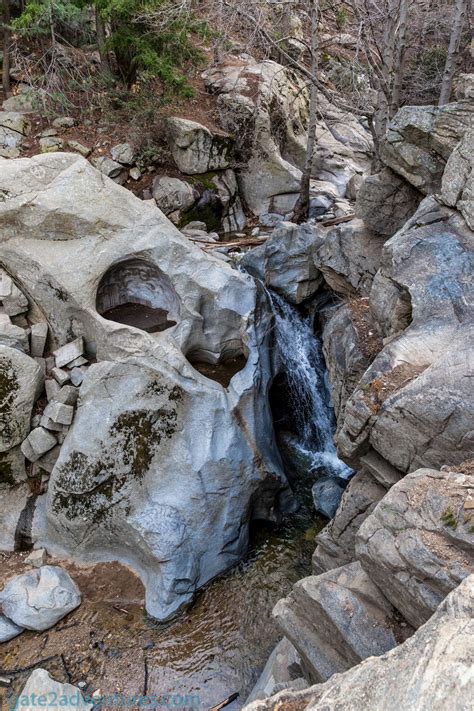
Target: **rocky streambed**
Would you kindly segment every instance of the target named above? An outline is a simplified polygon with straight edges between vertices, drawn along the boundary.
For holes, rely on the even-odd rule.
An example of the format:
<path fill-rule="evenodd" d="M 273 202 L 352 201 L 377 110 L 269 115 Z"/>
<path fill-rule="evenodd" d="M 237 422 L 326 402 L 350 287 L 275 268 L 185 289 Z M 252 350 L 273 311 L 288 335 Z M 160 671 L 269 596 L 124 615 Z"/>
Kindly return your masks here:
<path fill-rule="evenodd" d="M 152 203 L 138 199 L 76 155 L 61 152 L 0 162 L 1 277 L 0 282 L 0 544 L 3 551 L 0 630 L 5 641 L 7 688 L 20 688 L 31 669 L 41 663 L 56 678 L 99 691 L 108 685 L 134 693 L 199 689 L 206 709 L 236 691 L 246 695 L 274 642 L 279 641 L 251 695 L 248 709 L 395 709 L 468 708 L 472 693 L 472 602 L 474 533 L 472 351 L 473 159 L 472 151 L 473 79 L 465 76 L 456 101 L 443 107 L 404 107 L 393 119 L 381 147 L 382 171 L 366 178 L 370 148 L 366 130 L 355 118 L 345 139 L 341 113 L 324 104 L 336 136 L 318 144 L 335 198 L 312 207 L 337 219 L 297 225 L 285 220 L 297 196 L 304 143 L 304 92 L 297 133 L 288 125 L 284 152 L 272 135 L 272 105 L 289 106 L 295 97 L 288 76 L 273 63 L 245 63 L 209 72 L 207 81 L 219 95 L 229 127 L 231 107 L 258 107 L 260 146 L 252 145 L 241 183 L 247 205 L 264 224 L 276 224 L 267 240 L 244 255 L 230 256 L 224 243 L 214 255 L 203 235 L 182 234 Z M 216 142 L 198 127 L 177 121 L 172 124 L 177 146 L 175 161 L 196 172 L 216 158 Z M 319 532 L 312 528 L 316 512 L 298 522 L 299 489 L 311 490 L 316 506 L 332 520 Z M 249 80 L 260 73 L 259 102 L 245 95 Z M 312 183 L 313 197 L 329 192 L 320 174 Z M 251 534 L 263 525 L 274 529 L 257 543 Z M 357 182 L 356 218 L 348 197 Z M 27 569 L 20 551 L 37 551 Z M 32 683 L 52 683 L 35 670 Z M 227 149 L 218 170 L 229 169 Z M 308 569 L 308 548 L 314 548 L 312 570 Z"/>
<path fill-rule="evenodd" d="M 323 519 L 315 520 L 314 513 L 305 508 L 277 529 L 260 528 L 253 533 L 251 550 L 245 560 L 200 591 L 192 607 L 168 623 L 160 624 L 147 616 L 144 607 L 144 591 L 140 580 L 127 569 L 117 564 L 103 564 L 81 567 L 62 560 L 48 558 L 47 563 L 65 568 L 77 583 L 82 595 L 81 606 L 60 623 L 43 635 L 27 632 L 2 646 L 2 674 L 12 680 L 9 687 L 0 690 L 0 697 L 20 692 L 30 673 L 30 666 L 41 665 L 58 681 L 67 682 L 71 679 L 89 694 L 99 689 L 104 696 L 118 692 L 132 696 L 144 692 L 157 695 L 170 693 L 193 694 L 200 699 L 200 707 L 209 708 L 235 693 L 240 695 L 228 708 L 241 708 L 269 654 L 279 638 L 278 628 L 271 616 L 271 610 L 279 598 L 289 592 L 293 583 L 310 571 L 314 536 L 324 524 Z M 28 568 L 27 555 L 17 553 L 2 557 L 2 576 L 9 579 Z"/>

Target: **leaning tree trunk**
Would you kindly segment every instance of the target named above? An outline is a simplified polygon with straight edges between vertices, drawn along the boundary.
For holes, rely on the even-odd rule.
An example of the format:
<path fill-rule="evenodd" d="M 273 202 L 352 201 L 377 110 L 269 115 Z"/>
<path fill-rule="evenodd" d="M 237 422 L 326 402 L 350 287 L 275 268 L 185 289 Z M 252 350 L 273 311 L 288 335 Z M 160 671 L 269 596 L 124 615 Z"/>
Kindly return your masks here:
<path fill-rule="evenodd" d="M 454 19 L 442 81 L 439 102 L 439 106 L 443 106 L 448 103 L 451 95 L 453 79 L 456 66 L 456 62 L 459 54 L 462 32 L 466 19 L 468 4 L 468 0 L 456 0 L 454 15 Z"/>
<path fill-rule="evenodd" d="M 10 46 L 11 40 L 10 19 L 11 21 L 9 0 L 3 0 L 3 49 L 2 72 L 2 88 L 6 98 L 10 92 Z"/>
<path fill-rule="evenodd" d="M 318 71 L 318 28 L 319 0 L 310 0 L 311 4 L 311 72 L 312 79 L 310 93 L 308 136 L 305 163 L 302 174 L 299 199 L 294 209 L 293 220 L 298 223 L 302 222 L 308 219 L 310 200 L 310 183 L 312 174 L 316 142 L 318 99 L 317 83 L 316 83 Z"/>

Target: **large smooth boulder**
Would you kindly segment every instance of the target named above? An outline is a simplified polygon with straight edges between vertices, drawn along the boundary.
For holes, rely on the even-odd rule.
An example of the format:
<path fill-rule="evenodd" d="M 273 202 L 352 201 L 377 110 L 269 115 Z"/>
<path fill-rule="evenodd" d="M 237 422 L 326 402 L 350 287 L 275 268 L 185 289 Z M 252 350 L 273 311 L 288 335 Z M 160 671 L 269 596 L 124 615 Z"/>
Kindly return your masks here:
<path fill-rule="evenodd" d="M 182 173 L 192 175 L 206 173 L 210 171 L 226 169 L 232 166 L 233 139 L 228 135 L 221 135 L 213 133 L 206 127 L 196 122 L 187 119 L 172 117 L 167 120 L 167 126 L 169 146 L 174 160 L 178 168 Z"/>
<path fill-rule="evenodd" d="M 5 616 L 19 626 L 30 630 L 41 631 L 48 629 L 53 626 L 66 615 L 80 605 L 81 597 L 79 590 L 67 572 L 59 567 L 55 566 L 43 566 L 38 569 L 15 577 L 7 582 L 0 594 L 0 608 Z"/>
<path fill-rule="evenodd" d="M 356 535 L 360 527 L 386 493 L 385 488 L 378 483 L 366 470 L 362 469 L 351 479 L 343 495 L 335 516 L 330 522 L 316 537 L 316 547 L 312 561 L 313 572 L 319 574 L 350 563 L 356 559 L 355 548 Z"/>
<path fill-rule="evenodd" d="M 471 507 L 474 503 L 474 476 L 453 471 L 439 471 L 421 469 L 408 475 L 393 487 L 362 525 L 357 535 L 356 548 L 357 557 L 368 574 L 389 600 L 414 627 L 418 627 L 428 620 L 442 600 L 466 577 L 474 571 L 474 550 L 473 513 Z"/>
<path fill-rule="evenodd" d="M 313 255 L 315 265 L 322 273 L 329 287 L 338 293 L 345 295 L 361 294 L 367 296 L 370 290 L 374 276 L 381 265 L 382 248 L 385 240 L 383 236 L 376 235 L 366 228 L 361 219 L 354 219 L 349 222 L 343 223 L 335 227 L 318 230 Z"/>
<path fill-rule="evenodd" d="M 383 235 L 391 236 L 400 229 L 416 210 L 422 198 L 422 194 L 409 183 L 391 170 L 386 168 L 381 171 L 364 179 L 357 193 L 356 212 L 370 230 Z"/>
<path fill-rule="evenodd" d="M 383 334 L 387 337 L 386 345 L 370 366 L 346 404 L 344 421 L 340 425 L 336 437 L 340 455 L 355 466 L 370 447 L 401 472 L 413 471 L 421 467 L 438 467 L 442 464 L 459 464 L 468 458 L 473 447 L 472 420 L 474 413 L 465 385 L 472 373 L 472 360 L 470 353 L 474 336 L 469 306 L 474 238 L 459 213 L 441 205 L 433 198 L 425 198 L 414 217 L 384 246 L 381 268 L 374 281 L 370 297 L 371 310 Z"/>
<path fill-rule="evenodd" d="M 463 138 L 453 151 L 446 165 L 442 180 L 441 193 L 441 199 L 446 205 L 456 208 L 461 213 L 469 227 L 474 230 L 474 153 L 473 149 L 474 141 L 474 129 L 470 129 L 465 134 Z"/>
<path fill-rule="evenodd" d="M 35 543 L 52 553 L 88 561 L 119 560 L 137 571 L 145 581 L 147 612 L 161 619 L 171 616 L 200 586 L 237 562 L 247 549 L 249 524 L 253 518 L 277 521 L 290 505 L 291 497 L 273 432 L 272 420 L 265 395 L 272 377 L 270 313 L 258 305 L 254 280 L 191 244 L 158 210 L 101 175 L 84 159 L 74 154 L 51 154 L 7 163 L 0 177 L 0 188 L 16 184 L 15 193 L 0 204 L 2 261 L 20 284 L 27 284 L 30 297 L 48 318 L 52 350 L 82 337 L 87 357 L 98 361 L 83 373 L 79 405 L 48 483 L 48 493 L 35 501 L 32 534 Z"/>
<path fill-rule="evenodd" d="M 426 195 L 439 192 L 441 185 L 441 179 L 448 159 L 456 145 L 471 126 L 474 115 L 474 100 L 463 100 L 440 107 L 430 106 L 405 106 L 400 109 L 390 123 L 385 137 L 381 145 L 380 152 L 382 161 L 394 171 L 403 177 L 418 190 Z"/>
<path fill-rule="evenodd" d="M 33 406 L 42 389 L 43 379 L 41 368 L 37 362 L 24 353 L 16 349 L 0 345 L 0 452 L 6 452 L 18 445 L 26 438 L 30 428 L 30 423 Z"/>
<path fill-rule="evenodd" d="M 367 709 L 373 711 L 432 711 L 450 706 L 454 709 L 467 709 L 471 706 L 474 693 L 474 683 L 471 671 L 474 651 L 474 576 L 470 575 L 442 602 L 435 613 L 423 627 L 401 645 L 381 656 L 369 658 L 343 674 L 334 676 L 326 682 L 298 692 L 283 691 L 271 698 L 255 702 L 245 707 L 245 711 L 356 711 Z"/>
<path fill-rule="evenodd" d="M 316 239 L 316 230 L 308 224 L 298 225 L 288 222 L 282 222 L 274 229 L 270 238 L 262 245 L 249 251 L 242 259 L 240 263 L 255 276 L 262 280 L 264 284 L 281 295 L 292 304 L 299 304 L 314 295 L 322 283 L 323 279 L 312 258 Z"/>
<path fill-rule="evenodd" d="M 313 683 L 324 681 L 333 675 L 345 671 L 367 657 L 382 654 L 396 646 L 394 610 L 363 570 L 358 562 L 316 576 L 305 578 L 297 582 L 289 596 L 278 601 L 273 611 L 273 615 L 279 626 L 301 656 L 305 676 Z"/>
<path fill-rule="evenodd" d="M 71 684 L 58 682 L 52 678 L 46 669 L 36 668 L 31 674 L 20 693 L 17 701 L 16 710 L 23 709 L 26 711 L 34 711 L 40 705 L 44 705 L 48 707 L 53 706 L 56 702 L 60 705 L 73 707 L 79 711 L 89 711 L 93 708 L 93 704 L 85 701 L 80 690 Z"/>

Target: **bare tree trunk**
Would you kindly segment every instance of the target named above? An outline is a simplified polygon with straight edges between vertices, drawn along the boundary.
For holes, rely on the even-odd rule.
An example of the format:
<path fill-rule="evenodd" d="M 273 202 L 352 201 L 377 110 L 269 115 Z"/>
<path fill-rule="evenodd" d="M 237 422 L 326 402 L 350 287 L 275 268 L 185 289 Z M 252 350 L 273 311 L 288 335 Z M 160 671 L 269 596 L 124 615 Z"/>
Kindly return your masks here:
<path fill-rule="evenodd" d="M 11 40 L 10 19 L 11 21 L 9 0 L 3 0 L 3 51 L 2 74 L 2 88 L 6 98 L 10 92 L 10 44 Z"/>
<path fill-rule="evenodd" d="M 468 0 L 456 0 L 454 15 L 454 20 L 448 50 L 442 81 L 439 102 L 439 106 L 442 106 L 449 102 L 452 89 L 452 85 L 457 59 L 459 54 L 462 31 L 466 20 Z"/>
<path fill-rule="evenodd" d="M 317 139 L 316 140 L 318 100 L 318 91 L 316 81 L 318 73 L 318 32 L 319 10 L 319 0 L 310 0 L 311 4 L 311 74 L 313 79 L 310 89 L 309 121 L 308 130 L 308 138 L 305 163 L 302 174 L 299 198 L 295 207 L 293 215 L 293 220 L 298 223 L 308 219 L 310 200 L 310 184 Z"/>
<path fill-rule="evenodd" d="M 403 80 L 404 62 L 405 58 L 408 11 L 409 0 L 400 0 L 398 20 L 398 29 L 396 33 L 396 45 L 394 49 L 393 74 L 393 79 L 390 106 L 389 109 L 389 117 L 392 118 L 400 107 L 401 95 L 401 91 Z"/>
<path fill-rule="evenodd" d="M 105 27 L 99 9 L 96 5 L 95 10 L 96 36 L 98 49 L 102 66 L 105 69 L 110 69 L 110 68 L 106 46 L 106 42 Z"/>

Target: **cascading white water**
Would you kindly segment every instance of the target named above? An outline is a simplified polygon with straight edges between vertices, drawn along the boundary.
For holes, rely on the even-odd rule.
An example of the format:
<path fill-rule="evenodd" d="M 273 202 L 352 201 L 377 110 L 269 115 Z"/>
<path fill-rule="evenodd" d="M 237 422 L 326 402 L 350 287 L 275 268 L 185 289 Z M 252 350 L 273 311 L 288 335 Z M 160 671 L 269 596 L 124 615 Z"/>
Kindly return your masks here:
<path fill-rule="evenodd" d="M 286 377 L 288 389 L 293 407 L 294 418 L 297 424 L 299 439 L 298 448 L 312 461 L 312 468 L 320 470 L 324 469 L 327 475 L 348 478 L 352 471 L 337 456 L 333 440 L 335 424 L 331 403 L 330 389 L 327 381 L 321 343 L 313 331 L 310 320 L 301 316 L 296 309 L 275 293 L 267 290 L 273 309 L 275 324 L 274 338 Z"/>

